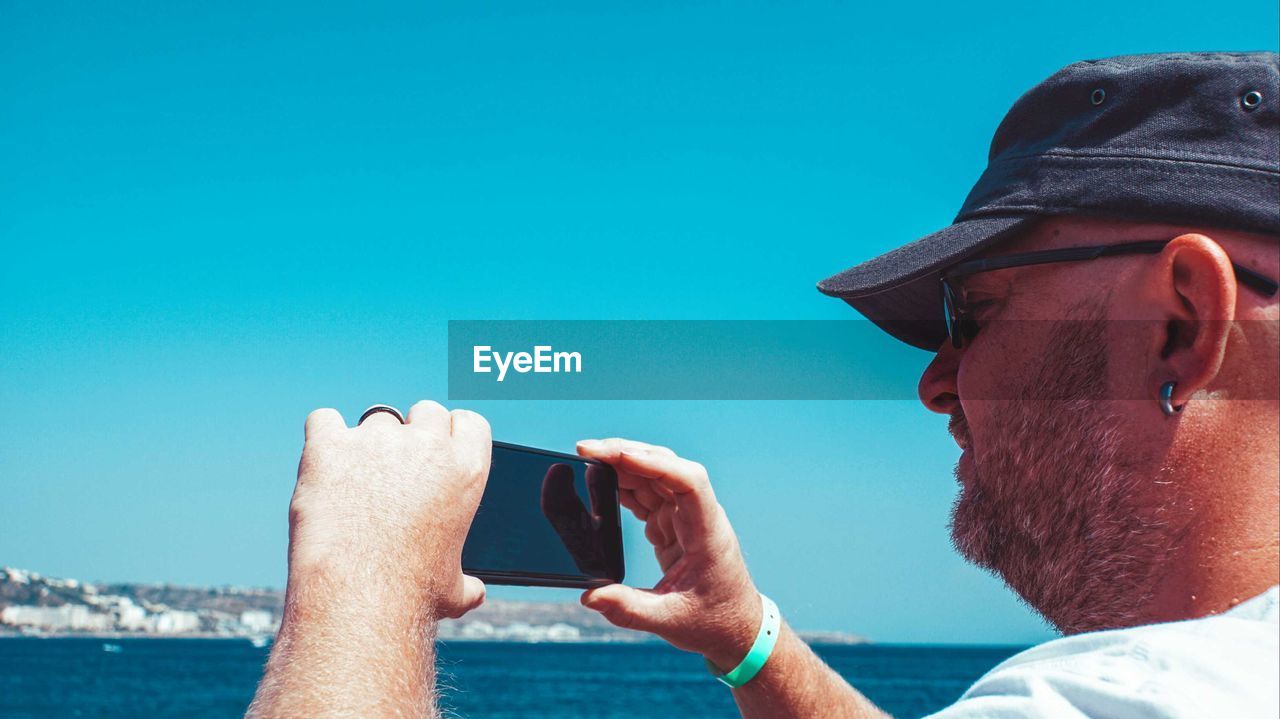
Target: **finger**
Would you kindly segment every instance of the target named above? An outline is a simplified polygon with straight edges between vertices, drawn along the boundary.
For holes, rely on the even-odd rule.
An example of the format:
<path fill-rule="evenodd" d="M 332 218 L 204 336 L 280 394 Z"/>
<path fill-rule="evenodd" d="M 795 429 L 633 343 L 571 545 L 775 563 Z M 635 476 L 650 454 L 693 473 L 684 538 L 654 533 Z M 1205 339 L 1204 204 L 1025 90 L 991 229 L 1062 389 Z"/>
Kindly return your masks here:
<path fill-rule="evenodd" d="M 469 575 L 463 575 L 463 587 L 461 603 L 448 614 L 452 618 L 458 618 L 481 605 L 486 597 L 486 587 L 480 579 Z"/>
<path fill-rule="evenodd" d="M 646 522 L 644 535 L 654 548 L 660 548 L 665 547 L 673 543 L 672 538 L 665 533 L 660 523 L 656 521 L 652 518 Z"/>
<path fill-rule="evenodd" d="M 666 503 L 651 514 L 650 521 L 658 525 L 664 537 L 672 544 L 676 543 L 678 535 L 674 528 L 673 516 L 676 511 L 673 504 Z"/>
<path fill-rule="evenodd" d="M 616 474 L 620 490 L 630 491 L 641 504 L 651 511 L 664 504 L 674 502 L 674 494 L 670 489 L 650 478 L 618 469 Z"/>
<path fill-rule="evenodd" d="M 616 471 L 617 480 L 620 487 L 634 490 L 639 487 L 646 487 L 653 483 L 649 479 L 625 472 L 621 471 Z"/>
<path fill-rule="evenodd" d="M 632 512 L 632 514 L 642 521 L 646 520 L 649 515 L 649 510 L 639 503 L 634 494 L 631 490 L 621 489 L 619 493 L 620 504 Z"/>
<path fill-rule="evenodd" d="M 705 469 L 700 464 L 674 456 L 652 453 L 634 453 L 625 449 L 618 457 L 619 467 L 622 471 L 653 480 L 672 493 L 676 506 L 683 512 L 688 512 L 697 529 L 704 530 L 711 528 L 717 516 L 717 504 Z"/>
<path fill-rule="evenodd" d="M 448 413 L 451 425 L 450 430 L 452 435 L 456 440 L 464 442 L 478 442 L 486 444 L 491 443 L 491 431 L 490 426 L 486 419 L 476 412 L 464 409 L 457 409 Z"/>
<path fill-rule="evenodd" d="M 415 428 L 440 431 L 447 431 L 450 427 L 450 414 L 444 406 L 437 402 L 429 400 L 422 400 L 417 402 L 411 407 L 407 416 L 407 423 Z"/>
<path fill-rule="evenodd" d="M 655 557 L 658 562 L 660 569 L 665 575 L 670 569 L 683 555 L 683 547 L 678 543 L 672 543 L 666 546 L 655 548 Z"/>
<path fill-rule="evenodd" d="M 646 524 L 646 537 L 658 548 L 678 544 L 678 535 L 674 528 L 672 518 L 674 510 L 674 504 L 667 503 L 651 513 Z"/>
<path fill-rule="evenodd" d="M 327 433 L 335 432 L 346 428 L 344 419 L 336 409 L 327 408 L 313 410 L 306 418 L 304 430 L 305 439 L 310 440 Z"/>
<path fill-rule="evenodd" d="M 672 621 L 672 603 L 677 600 L 670 595 L 661 595 L 649 590 L 638 589 L 620 584 L 613 584 L 585 591 L 580 600 L 584 606 L 598 612 L 610 623 L 621 628 L 657 633 L 668 627 Z"/>
<path fill-rule="evenodd" d="M 672 459 L 700 470 L 702 466 L 681 459 L 670 449 L 662 446 L 616 438 L 600 440 L 583 440 L 578 443 L 577 448 L 580 455 L 603 461 L 616 469 L 619 486 L 637 491 L 637 497 L 650 510 L 656 508 L 664 498 L 672 496 L 673 492 L 668 487 L 660 485 L 654 486 L 652 472 L 632 472 L 627 469 L 628 465 L 623 459 L 623 455 L 632 454 Z"/>
<path fill-rule="evenodd" d="M 663 504 L 663 500 L 647 483 L 631 490 L 634 494 L 637 501 L 651 512 L 659 508 Z"/>
<path fill-rule="evenodd" d="M 577 443 L 577 450 L 581 456 L 588 457 L 612 463 L 622 451 L 648 451 L 674 457 L 675 453 L 671 449 L 661 446 L 619 438 L 610 438 L 608 439 L 594 439 L 582 440 Z"/>
<path fill-rule="evenodd" d="M 459 409 L 449 413 L 451 425 L 451 434 L 458 457 L 471 461 L 475 466 L 483 469 L 483 474 L 487 477 L 492 455 L 491 429 L 487 421 L 479 414 L 469 410 Z"/>

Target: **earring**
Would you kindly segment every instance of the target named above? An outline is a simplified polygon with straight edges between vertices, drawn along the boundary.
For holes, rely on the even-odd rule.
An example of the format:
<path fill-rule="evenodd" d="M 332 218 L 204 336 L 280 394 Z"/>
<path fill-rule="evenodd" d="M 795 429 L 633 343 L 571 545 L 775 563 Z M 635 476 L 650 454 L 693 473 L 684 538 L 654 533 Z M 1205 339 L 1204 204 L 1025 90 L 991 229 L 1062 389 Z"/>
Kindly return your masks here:
<path fill-rule="evenodd" d="M 1174 407 L 1172 403 L 1172 397 L 1176 382 L 1171 380 L 1163 384 L 1160 389 L 1159 405 L 1166 416 L 1172 416 L 1182 411 L 1183 406 Z"/>

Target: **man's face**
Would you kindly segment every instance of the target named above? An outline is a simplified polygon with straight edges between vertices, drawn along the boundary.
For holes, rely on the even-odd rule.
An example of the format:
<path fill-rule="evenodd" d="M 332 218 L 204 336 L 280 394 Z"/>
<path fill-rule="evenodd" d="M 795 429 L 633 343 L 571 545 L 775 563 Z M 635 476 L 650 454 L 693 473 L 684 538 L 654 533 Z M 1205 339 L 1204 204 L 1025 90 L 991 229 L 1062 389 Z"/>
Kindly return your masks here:
<path fill-rule="evenodd" d="M 1146 323 L 1129 322 L 1133 306 L 1124 281 L 1150 258 L 1136 257 L 1007 269 L 966 277 L 961 290 L 981 329 L 960 351 L 946 344 L 921 380 L 921 396 L 929 408 L 952 415 L 950 429 L 964 451 L 955 471 L 961 489 L 952 514 L 952 537 L 959 552 L 975 564 L 999 573 L 1023 598 L 1066 633 L 1119 625 L 1137 614 L 1157 589 L 1162 565 L 1182 530 L 1167 523 L 1174 497 L 1159 485 L 1160 463 L 1146 465 L 1142 432 L 1133 427 L 1144 379 L 1140 346 L 1132 335 Z M 1077 221 L 1046 221 L 1026 236 L 987 254 L 993 256 L 1061 247 L 1107 244 L 1162 237 L 1151 230 Z"/>

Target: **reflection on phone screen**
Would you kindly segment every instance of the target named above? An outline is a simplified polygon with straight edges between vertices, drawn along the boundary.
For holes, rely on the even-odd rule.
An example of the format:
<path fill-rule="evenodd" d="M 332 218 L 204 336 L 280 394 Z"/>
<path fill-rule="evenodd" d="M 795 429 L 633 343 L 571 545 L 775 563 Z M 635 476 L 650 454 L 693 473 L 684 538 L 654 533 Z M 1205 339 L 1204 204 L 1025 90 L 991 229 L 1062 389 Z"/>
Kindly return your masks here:
<path fill-rule="evenodd" d="M 463 551 L 463 566 L 465 571 L 609 579 L 619 558 L 616 477 L 610 467 L 495 445 L 489 480 Z"/>

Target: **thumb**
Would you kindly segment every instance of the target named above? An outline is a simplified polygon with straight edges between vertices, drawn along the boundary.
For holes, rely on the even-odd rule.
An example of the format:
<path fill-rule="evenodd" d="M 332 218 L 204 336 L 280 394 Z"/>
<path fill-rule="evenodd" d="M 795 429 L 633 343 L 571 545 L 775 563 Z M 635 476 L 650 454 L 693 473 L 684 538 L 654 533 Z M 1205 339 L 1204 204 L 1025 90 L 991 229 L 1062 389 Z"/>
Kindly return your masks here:
<path fill-rule="evenodd" d="M 672 617 L 670 602 L 674 600 L 672 596 L 657 593 L 651 590 L 639 589 L 619 584 L 612 584 L 589 590 L 582 595 L 581 601 L 584 606 L 598 612 L 610 623 L 621 628 L 660 634 L 670 624 Z"/>
<path fill-rule="evenodd" d="M 480 579 L 469 575 L 463 575 L 461 599 L 447 612 L 447 616 L 454 619 L 459 618 L 482 604 L 486 595 L 486 587 Z"/>

